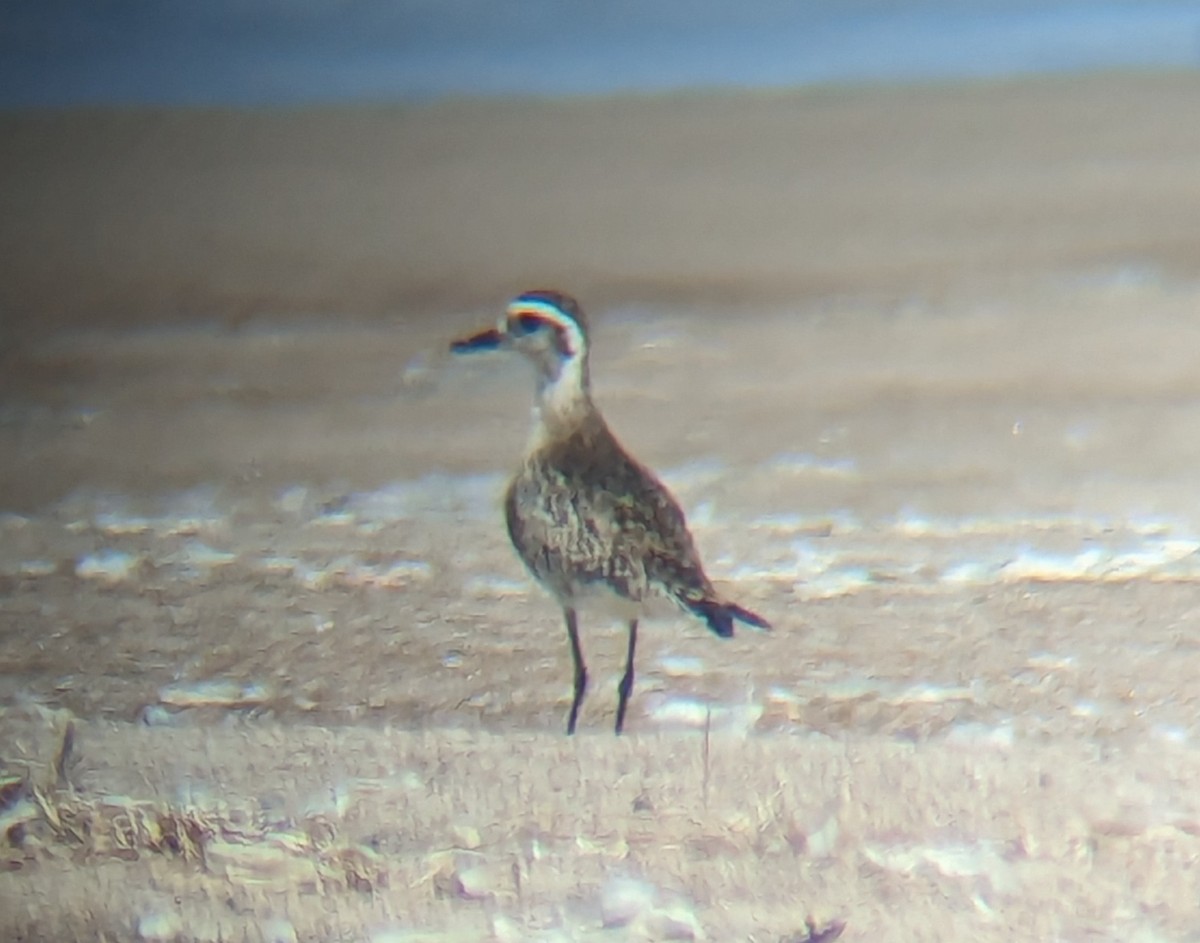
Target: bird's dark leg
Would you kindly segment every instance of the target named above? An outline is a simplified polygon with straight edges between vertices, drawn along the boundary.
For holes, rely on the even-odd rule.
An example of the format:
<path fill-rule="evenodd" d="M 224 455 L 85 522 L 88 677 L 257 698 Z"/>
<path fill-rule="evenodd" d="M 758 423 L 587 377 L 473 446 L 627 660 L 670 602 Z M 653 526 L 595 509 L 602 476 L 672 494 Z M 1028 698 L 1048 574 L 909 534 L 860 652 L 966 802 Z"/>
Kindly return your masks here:
<path fill-rule="evenodd" d="M 635 673 L 634 667 L 638 622 L 635 618 L 629 622 L 629 629 L 627 655 L 625 671 L 618 687 L 619 698 L 618 703 L 615 730 L 616 734 L 621 734 L 623 727 L 628 702 L 633 686 Z"/>
<path fill-rule="evenodd" d="M 567 731 L 568 735 L 574 734 L 578 714 L 585 695 L 587 684 L 587 673 L 578 633 L 576 611 L 570 608 L 564 608 L 564 615 L 572 652 L 574 669 L 574 693 L 568 720 Z"/>

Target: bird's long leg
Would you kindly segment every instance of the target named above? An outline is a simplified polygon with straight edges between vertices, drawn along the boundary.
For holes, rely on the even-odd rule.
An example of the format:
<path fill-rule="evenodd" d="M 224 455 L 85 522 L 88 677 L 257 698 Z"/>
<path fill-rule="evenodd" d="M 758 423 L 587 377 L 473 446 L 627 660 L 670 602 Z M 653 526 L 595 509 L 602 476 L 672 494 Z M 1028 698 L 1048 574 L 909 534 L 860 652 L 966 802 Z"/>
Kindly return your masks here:
<path fill-rule="evenodd" d="M 619 698 L 618 703 L 615 730 L 616 734 L 621 734 L 623 727 L 628 701 L 633 688 L 635 672 L 634 667 L 638 622 L 635 618 L 629 622 L 629 629 L 627 655 L 625 671 L 618 687 Z"/>
<path fill-rule="evenodd" d="M 576 611 L 570 608 L 564 608 L 564 615 L 573 658 L 574 672 L 574 693 L 568 720 L 567 730 L 568 736 L 575 732 L 577 718 L 587 687 L 587 673 L 578 633 Z"/>

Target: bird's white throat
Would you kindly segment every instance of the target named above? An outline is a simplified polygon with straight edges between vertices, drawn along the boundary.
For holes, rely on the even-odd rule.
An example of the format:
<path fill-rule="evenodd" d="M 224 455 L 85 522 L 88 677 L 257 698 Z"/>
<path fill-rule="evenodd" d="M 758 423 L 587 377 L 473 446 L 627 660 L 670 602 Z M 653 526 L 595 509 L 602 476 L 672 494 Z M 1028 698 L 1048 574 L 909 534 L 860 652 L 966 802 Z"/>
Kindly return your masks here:
<path fill-rule="evenodd" d="M 561 360 L 556 377 L 550 377 L 543 374 L 539 376 L 538 389 L 533 408 L 533 437 L 535 444 L 560 435 L 574 427 L 595 408 L 592 403 L 585 359 L 581 354 Z"/>

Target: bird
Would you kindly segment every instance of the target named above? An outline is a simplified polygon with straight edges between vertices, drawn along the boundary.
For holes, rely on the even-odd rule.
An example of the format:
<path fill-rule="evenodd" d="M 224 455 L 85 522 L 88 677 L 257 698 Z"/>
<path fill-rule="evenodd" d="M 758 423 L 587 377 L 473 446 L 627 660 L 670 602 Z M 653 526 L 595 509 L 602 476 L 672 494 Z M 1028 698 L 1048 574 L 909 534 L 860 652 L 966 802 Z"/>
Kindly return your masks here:
<path fill-rule="evenodd" d="M 580 638 L 578 612 L 582 604 L 595 600 L 628 623 L 625 669 L 618 686 L 615 734 L 622 734 L 634 680 L 639 617 L 652 600 L 662 598 L 700 619 L 721 639 L 733 636 L 735 622 L 769 630 L 768 620 L 720 595 L 705 572 L 681 507 L 664 484 L 620 444 L 592 399 L 589 371 L 589 331 L 584 312 L 574 297 L 560 291 L 541 289 L 518 294 L 507 306 L 497 325 L 451 343 L 452 353 L 465 354 L 487 350 L 513 350 L 532 362 L 537 379 L 532 432 L 522 464 L 509 483 L 503 501 L 508 536 L 529 573 L 561 606 L 573 662 L 573 695 L 565 732 L 574 735 L 589 681 Z"/>

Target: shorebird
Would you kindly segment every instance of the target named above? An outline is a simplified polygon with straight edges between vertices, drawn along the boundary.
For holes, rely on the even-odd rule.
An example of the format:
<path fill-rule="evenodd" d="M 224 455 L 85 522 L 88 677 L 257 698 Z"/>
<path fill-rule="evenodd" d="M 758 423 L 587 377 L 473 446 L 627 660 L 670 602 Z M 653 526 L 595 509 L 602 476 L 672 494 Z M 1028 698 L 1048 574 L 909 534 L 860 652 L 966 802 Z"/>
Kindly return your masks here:
<path fill-rule="evenodd" d="M 577 301 L 560 291 L 538 290 L 521 294 L 509 303 L 497 326 L 451 344 L 454 353 L 511 348 L 527 357 L 535 366 L 537 386 L 532 436 L 522 465 L 509 484 L 504 501 L 507 529 L 513 545 L 529 572 L 561 605 L 574 665 L 574 688 L 566 733 L 573 734 L 589 682 L 578 630 L 577 608 L 595 598 L 629 624 L 625 670 L 619 684 L 615 731 L 621 734 L 633 685 L 639 615 L 653 598 L 664 598 L 701 619 L 722 639 L 733 635 L 735 620 L 764 629 L 770 626 L 762 617 L 720 596 L 706 575 L 679 504 L 657 477 L 621 446 L 592 400 L 589 376 L 589 340 L 586 319 Z"/>

